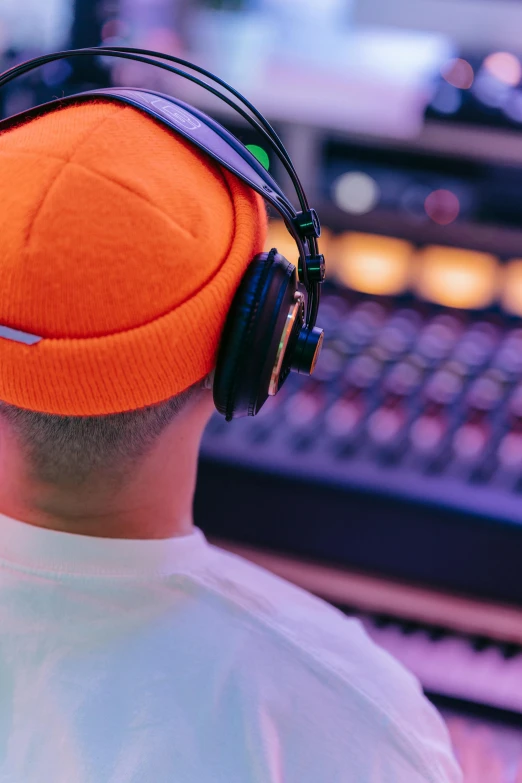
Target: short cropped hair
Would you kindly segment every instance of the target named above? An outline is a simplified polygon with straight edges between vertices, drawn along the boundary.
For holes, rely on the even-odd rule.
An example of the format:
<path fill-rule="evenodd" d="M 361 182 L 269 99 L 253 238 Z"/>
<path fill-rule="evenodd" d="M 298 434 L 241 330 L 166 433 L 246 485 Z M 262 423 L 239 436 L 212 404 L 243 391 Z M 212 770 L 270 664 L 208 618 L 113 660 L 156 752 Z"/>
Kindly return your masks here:
<path fill-rule="evenodd" d="M 0 414 L 10 425 L 28 460 L 28 469 L 32 478 L 48 484 L 79 486 L 94 474 L 114 479 L 120 478 L 135 464 L 149 452 L 160 434 L 198 392 L 200 383 L 164 402 L 134 411 L 98 416 L 65 416 L 29 411 L 0 401 Z"/>

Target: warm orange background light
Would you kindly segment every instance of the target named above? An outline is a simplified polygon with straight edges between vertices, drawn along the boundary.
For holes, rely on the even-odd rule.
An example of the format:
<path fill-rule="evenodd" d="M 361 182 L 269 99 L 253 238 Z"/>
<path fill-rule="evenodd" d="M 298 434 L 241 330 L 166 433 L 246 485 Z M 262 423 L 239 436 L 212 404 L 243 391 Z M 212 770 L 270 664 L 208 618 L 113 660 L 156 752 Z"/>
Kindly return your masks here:
<path fill-rule="evenodd" d="M 502 270 L 495 255 L 463 249 L 432 245 L 416 251 L 410 242 L 396 238 L 355 232 L 333 235 L 328 228 L 323 228 L 319 242 L 319 251 L 325 255 L 328 279 L 357 291 L 377 295 L 397 295 L 411 289 L 422 298 L 449 307 L 472 309 L 487 307 L 500 296 L 503 309 L 522 316 L 522 258 L 510 261 Z M 292 263 L 298 264 L 297 248 L 283 221 L 271 219 L 265 251 L 274 247 Z"/>
<path fill-rule="evenodd" d="M 297 266 L 298 260 L 298 250 L 295 242 L 285 225 L 284 221 L 280 220 L 270 220 L 268 226 L 268 235 L 264 250 L 267 252 L 274 247 L 290 262 Z"/>
<path fill-rule="evenodd" d="M 464 308 L 481 308 L 490 305 L 497 295 L 499 284 L 499 267 L 496 257 L 490 254 L 455 248 L 438 246 L 429 246 L 419 252 L 416 260 L 415 289 L 420 296 L 426 299 L 449 307 Z"/>
<path fill-rule="evenodd" d="M 516 315 L 522 316 L 522 259 L 513 259 L 504 266 L 504 271 L 501 301 L 502 307 L 507 311 Z"/>
<path fill-rule="evenodd" d="M 334 272 L 337 280 L 346 286 L 358 291 L 380 295 L 389 295 L 402 293 L 409 286 L 413 248 L 409 242 L 393 238 L 361 233 L 346 233 L 334 240 L 331 254 L 334 261 Z"/>

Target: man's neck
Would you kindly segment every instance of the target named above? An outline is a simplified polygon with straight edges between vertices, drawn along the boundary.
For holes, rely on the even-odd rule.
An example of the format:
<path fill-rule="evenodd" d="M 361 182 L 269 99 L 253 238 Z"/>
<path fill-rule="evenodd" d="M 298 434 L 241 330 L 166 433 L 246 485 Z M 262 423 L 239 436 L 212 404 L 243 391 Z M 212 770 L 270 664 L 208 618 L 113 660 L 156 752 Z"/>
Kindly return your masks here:
<path fill-rule="evenodd" d="M 196 480 L 199 445 L 205 421 L 198 428 L 172 427 L 160 436 L 152 451 L 133 470 L 132 474 L 115 481 L 103 476 L 92 477 L 77 487 L 49 486 L 28 479 L 23 456 L 14 444 L 4 440 L 0 449 L 0 513 L 35 526 L 75 534 L 108 538 L 159 539 L 187 535 L 193 530 L 192 507 Z"/>

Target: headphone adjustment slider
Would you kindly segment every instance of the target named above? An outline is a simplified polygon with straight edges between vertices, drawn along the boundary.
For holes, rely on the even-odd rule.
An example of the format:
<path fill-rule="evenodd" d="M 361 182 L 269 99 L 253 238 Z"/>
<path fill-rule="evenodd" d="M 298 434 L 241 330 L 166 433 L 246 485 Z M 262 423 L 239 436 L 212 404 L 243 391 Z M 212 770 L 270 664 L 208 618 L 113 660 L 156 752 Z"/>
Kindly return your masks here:
<path fill-rule="evenodd" d="M 324 281 L 326 273 L 324 255 L 319 254 L 315 256 L 306 256 L 305 261 L 309 283 L 321 283 Z"/>
<path fill-rule="evenodd" d="M 311 237 L 318 238 L 321 233 L 321 227 L 318 215 L 315 210 L 312 208 L 309 210 L 297 213 L 293 221 L 298 233 L 303 240 Z"/>

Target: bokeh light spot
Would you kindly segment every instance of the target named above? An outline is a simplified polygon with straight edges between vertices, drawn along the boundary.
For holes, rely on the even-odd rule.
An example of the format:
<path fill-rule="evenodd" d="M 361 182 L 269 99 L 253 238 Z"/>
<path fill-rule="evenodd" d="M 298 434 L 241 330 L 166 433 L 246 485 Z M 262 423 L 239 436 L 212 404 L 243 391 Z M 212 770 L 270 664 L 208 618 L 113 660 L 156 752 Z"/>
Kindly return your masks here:
<path fill-rule="evenodd" d="M 445 189 L 438 189 L 430 193 L 426 198 L 424 205 L 427 215 L 436 223 L 440 225 L 447 225 L 453 222 L 457 218 L 460 211 L 460 204 L 456 195 L 450 191 Z"/>
<path fill-rule="evenodd" d="M 491 254 L 451 247 L 437 246 L 428 246 L 419 252 L 415 266 L 415 289 L 422 298 L 450 307 L 461 309 L 487 307 L 496 298 L 499 284 L 499 270 L 497 258 Z"/>
<path fill-rule="evenodd" d="M 433 109 L 439 113 L 448 115 L 456 113 L 461 107 L 462 103 L 462 94 L 458 89 L 447 83 L 441 83 L 440 87 L 432 101 L 431 106 Z"/>
<path fill-rule="evenodd" d="M 409 242 L 395 238 L 354 232 L 342 234 L 336 241 L 332 252 L 335 258 L 334 269 L 335 276 L 340 283 L 354 290 L 380 295 L 391 295 L 403 293 L 409 284 L 413 251 L 413 247 Z"/>
<path fill-rule="evenodd" d="M 461 89 L 468 89 L 473 85 L 474 75 L 473 69 L 469 62 L 461 58 L 457 58 L 451 60 L 442 67 L 441 73 L 446 82 L 455 87 Z"/>
<path fill-rule="evenodd" d="M 514 55 L 507 52 L 496 52 L 488 56 L 484 61 L 483 65 L 486 70 L 499 81 L 510 86 L 516 86 L 520 81 L 522 77 L 522 66 L 518 58 Z"/>
<path fill-rule="evenodd" d="M 341 175 L 336 181 L 333 188 L 335 201 L 338 206 L 345 211 L 352 214 L 364 214 L 371 211 L 375 207 L 379 200 L 380 196 L 380 190 L 375 180 L 367 174 L 363 172 L 352 171 Z"/>
<path fill-rule="evenodd" d="M 251 145 L 246 145 L 246 147 L 264 168 L 268 171 L 270 163 L 269 156 L 265 149 L 257 145 L 249 144 Z"/>

